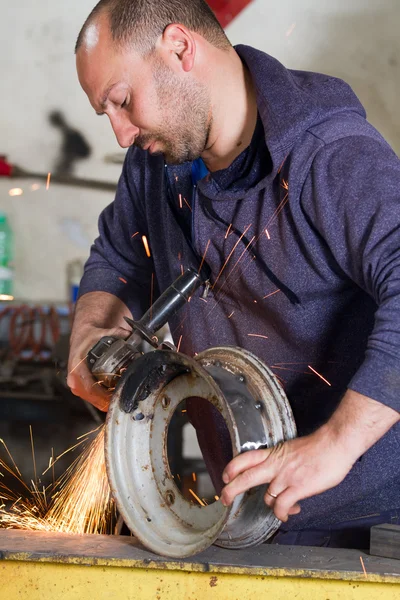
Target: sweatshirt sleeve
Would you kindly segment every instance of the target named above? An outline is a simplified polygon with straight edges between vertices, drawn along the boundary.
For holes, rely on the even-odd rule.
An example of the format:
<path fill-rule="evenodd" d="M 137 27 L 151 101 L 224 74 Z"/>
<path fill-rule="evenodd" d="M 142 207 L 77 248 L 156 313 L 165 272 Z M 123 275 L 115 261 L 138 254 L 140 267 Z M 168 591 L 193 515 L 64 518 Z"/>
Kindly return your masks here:
<path fill-rule="evenodd" d="M 79 297 L 89 292 L 98 291 L 107 292 L 120 298 L 130 309 L 134 318 L 139 319 L 150 305 L 153 265 L 152 259 L 147 256 L 142 238 L 143 234 L 148 237 L 145 217 L 137 191 L 138 187 L 134 180 L 135 172 L 132 166 L 134 158 L 130 149 L 127 154 L 117 188 L 116 196 L 113 202 L 103 210 L 99 218 L 99 235 L 92 246 L 89 257 L 85 265 L 83 277 L 80 284 Z"/>
<path fill-rule="evenodd" d="M 330 143 L 320 150 L 315 158 L 302 195 L 302 207 L 307 217 L 328 246 L 338 264 L 346 276 L 373 298 L 377 306 L 373 329 L 369 337 L 363 363 L 350 382 L 349 388 L 400 411 L 400 161 L 385 141 L 364 136 L 352 136 Z"/>

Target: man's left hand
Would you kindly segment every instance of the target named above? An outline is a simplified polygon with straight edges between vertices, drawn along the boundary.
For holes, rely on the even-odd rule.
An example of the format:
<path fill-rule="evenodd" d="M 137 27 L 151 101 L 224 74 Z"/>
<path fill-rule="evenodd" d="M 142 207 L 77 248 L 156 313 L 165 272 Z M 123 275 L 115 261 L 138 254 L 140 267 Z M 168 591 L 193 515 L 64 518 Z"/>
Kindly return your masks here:
<path fill-rule="evenodd" d="M 221 500 L 224 505 L 230 505 L 236 496 L 256 486 L 269 483 L 268 490 L 264 497 L 267 505 L 272 508 L 277 518 L 286 523 L 289 516 L 300 513 L 299 501 L 323 492 L 339 484 L 346 476 L 354 464 L 342 444 L 330 434 L 329 429 L 324 426 L 313 434 L 281 443 L 270 449 L 263 449 L 246 452 L 234 458 L 224 470 L 223 479 L 226 484 L 221 495 Z"/>

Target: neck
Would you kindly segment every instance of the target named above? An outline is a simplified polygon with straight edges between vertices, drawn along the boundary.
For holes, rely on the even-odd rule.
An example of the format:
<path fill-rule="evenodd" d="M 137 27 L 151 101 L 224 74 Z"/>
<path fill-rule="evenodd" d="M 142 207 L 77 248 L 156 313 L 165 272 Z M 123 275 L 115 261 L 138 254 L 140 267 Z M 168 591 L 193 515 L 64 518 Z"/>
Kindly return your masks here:
<path fill-rule="evenodd" d="M 227 168 L 240 153 L 250 144 L 255 128 L 257 120 L 257 108 L 255 88 L 249 72 L 234 49 L 215 57 L 215 64 L 218 64 L 218 69 L 212 69 L 209 85 L 211 92 L 211 98 L 212 114 L 210 118 L 211 124 L 207 147 L 201 155 L 207 167 L 211 172 Z"/>

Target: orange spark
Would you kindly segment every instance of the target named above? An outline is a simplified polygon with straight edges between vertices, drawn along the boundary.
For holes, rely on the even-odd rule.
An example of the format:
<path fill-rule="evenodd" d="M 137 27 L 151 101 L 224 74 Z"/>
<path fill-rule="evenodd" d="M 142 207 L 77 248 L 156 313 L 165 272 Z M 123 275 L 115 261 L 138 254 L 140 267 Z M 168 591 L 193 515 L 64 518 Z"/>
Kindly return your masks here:
<path fill-rule="evenodd" d="M 34 476 L 35 484 L 37 481 L 37 476 L 36 465 L 35 454 L 33 436 L 31 424 L 29 427 L 30 431 L 31 447 L 32 451 L 32 455 L 34 471 Z"/>
<path fill-rule="evenodd" d="M 276 291 L 270 293 L 263 297 L 263 299 L 266 299 L 270 297 L 271 296 L 272 296 L 277 293 L 280 292 L 280 289 L 279 289 L 275 290 Z"/>
<path fill-rule="evenodd" d="M 190 210 L 191 212 L 192 210 L 192 208 L 186 199 L 187 198 L 183 198 L 184 201 Z"/>
<path fill-rule="evenodd" d="M 217 283 L 228 263 L 236 248 L 246 234 L 250 228 L 251 224 L 245 228 L 241 235 L 236 242 L 233 248 L 229 254 L 220 271 L 213 285 L 212 284 L 212 289 L 214 289 Z M 253 239 L 254 241 L 254 236 Z"/>
<path fill-rule="evenodd" d="M 184 272 L 184 269 L 182 264 L 180 265 L 181 269 L 181 273 L 183 276 Z"/>
<path fill-rule="evenodd" d="M 200 297 L 200 300 L 205 302 L 206 304 L 208 302 L 207 299 Z"/>
<path fill-rule="evenodd" d="M 296 23 L 293 23 L 287 31 L 286 34 L 287 39 L 289 36 L 290 38 L 290 36 L 293 32 L 296 26 Z"/>
<path fill-rule="evenodd" d="M 189 488 L 188 490 L 197 501 L 200 505 L 204 507 L 205 505 L 203 501 L 194 493 L 194 491 Z"/>
<path fill-rule="evenodd" d="M 71 374 L 86 360 L 87 356 L 87 355 L 70 371 L 69 375 L 70 374 Z"/>
<path fill-rule="evenodd" d="M 248 334 L 248 336 L 252 337 L 256 337 L 266 339 L 268 339 L 268 336 L 266 336 L 259 334 Z"/>
<path fill-rule="evenodd" d="M 154 280 L 154 271 L 152 274 L 151 280 L 151 284 L 150 301 L 150 319 L 152 319 L 152 315 L 153 299 Z"/>
<path fill-rule="evenodd" d="M 179 352 L 180 347 L 182 340 L 183 335 L 181 335 L 178 342 L 177 348 L 177 352 Z"/>
<path fill-rule="evenodd" d="M 179 203 L 181 210 L 182 208 L 182 194 L 179 194 Z"/>
<path fill-rule="evenodd" d="M 219 500 L 219 496 L 215 495 L 214 497 L 217 502 Z"/>
<path fill-rule="evenodd" d="M 198 273 L 200 273 L 205 260 L 206 255 L 210 244 L 210 239 L 209 239 L 206 246 L 202 259 L 199 269 Z"/>
<path fill-rule="evenodd" d="M 308 368 L 312 371 L 320 378 L 329 386 L 331 386 L 331 383 L 325 379 L 325 378 L 309 365 L 308 364 Z"/>
<path fill-rule="evenodd" d="M 147 257 L 150 258 L 151 256 L 150 250 L 147 238 L 144 234 L 142 237 L 143 244 L 146 252 Z"/>
<path fill-rule="evenodd" d="M 132 239 L 140 233 L 138 231 L 132 235 L 131 238 Z"/>
<path fill-rule="evenodd" d="M 197 480 L 196 473 L 193 472 L 192 475 L 193 481 L 196 482 Z"/>
<path fill-rule="evenodd" d="M 278 206 L 269 220 L 266 226 L 266 230 L 273 221 L 279 214 L 283 209 L 289 198 L 289 197 L 288 193 L 286 193 L 283 199 Z"/>
<path fill-rule="evenodd" d="M 124 278 L 120 277 L 119 276 L 119 280 L 125 284 L 127 284 L 127 282 Z"/>
<path fill-rule="evenodd" d="M 187 412 L 187 409 L 181 409 L 183 410 L 180 412 L 185 413 Z"/>
<path fill-rule="evenodd" d="M 46 189 L 48 192 L 50 185 L 51 173 L 49 172 L 47 176 Z"/>
<path fill-rule="evenodd" d="M 232 226 L 232 223 L 230 223 L 225 235 L 225 239 L 227 239 L 228 235 L 229 237 L 230 230 Z"/>
<path fill-rule="evenodd" d="M 228 315 L 228 319 L 229 319 L 233 316 L 234 312 L 233 310 L 229 316 Z"/>
<path fill-rule="evenodd" d="M 363 571 L 366 578 L 368 577 L 366 569 L 364 563 L 363 559 L 360 555 L 360 560 Z"/>
<path fill-rule="evenodd" d="M 271 238 L 270 235 L 267 228 L 266 230 L 265 228 L 265 232 L 268 240 L 272 239 Z"/>

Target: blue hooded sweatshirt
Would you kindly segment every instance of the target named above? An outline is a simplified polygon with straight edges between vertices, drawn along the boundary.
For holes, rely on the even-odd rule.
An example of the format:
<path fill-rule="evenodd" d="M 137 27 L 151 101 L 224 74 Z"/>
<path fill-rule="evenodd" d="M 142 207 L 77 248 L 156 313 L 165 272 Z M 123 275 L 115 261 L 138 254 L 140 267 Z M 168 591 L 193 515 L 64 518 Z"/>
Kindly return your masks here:
<path fill-rule="evenodd" d="M 99 217 L 99 236 L 93 245 L 80 288 L 80 295 L 93 291 L 106 291 L 121 298 L 139 319 L 151 302 L 189 266 L 197 268 L 203 256 L 213 287 L 205 301 L 197 295 L 169 325 L 181 351 L 190 355 L 214 346 L 231 345 L 246 348 L 261 358 L 281 380 L 293 410 L 299 435 L 309 434 L 330 418 L 347 387 L 400 411 L 400 160 L 378 132 L 367 122 L 364 109 L 347 83 L 321 74 L 288 70 L 269 55 L 247 46 L 237 46 L 237 51 L 249 71 L 256 87 L 259 118 L 252 143 L 226 170 L 204 176 L 194 185 L 194 165 L 165 166 L 163 156 L 153 156 L 133 146 L 128 151 L 114 202 Z M 400 424 L 396 425 L 356 462 L 346 479 L 337 487 L 301 502 L 302 512 L 290 518 L 285 529 L 319 528 L 400 507 Z M 147 255 L 141 238 L 146 235 L 152 257 Z"/>

